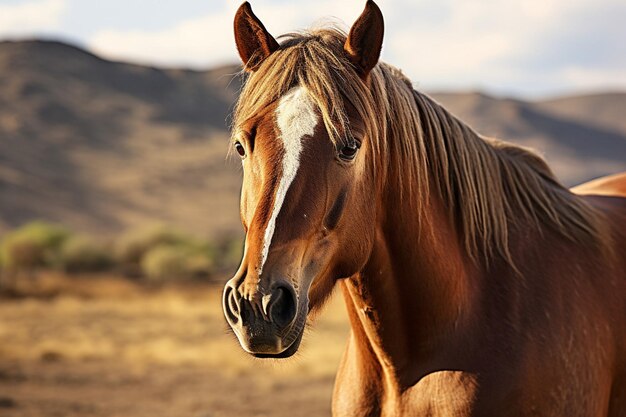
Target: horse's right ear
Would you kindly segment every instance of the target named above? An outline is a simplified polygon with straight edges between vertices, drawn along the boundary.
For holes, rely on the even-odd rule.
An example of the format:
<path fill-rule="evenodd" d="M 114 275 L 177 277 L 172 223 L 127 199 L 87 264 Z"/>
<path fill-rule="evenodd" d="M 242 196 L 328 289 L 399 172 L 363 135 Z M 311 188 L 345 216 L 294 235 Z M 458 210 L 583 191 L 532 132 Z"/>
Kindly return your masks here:
<path fill-rule="evenodd" d="M 234 32 L 236 44 L 239 54 L 243 62 L 245 71 L 254 72 L 269 55 L 279 48 L 279 44 L 265 28 L 259 19 L 253 13 L 250 5 L 246 0 L 239 8 L 236 13 L 234 21 Z"/>
<path fill-rule="evenodd" d="M 382 13 L 377 5 L 372 0 L 368 0 L 364 10 L 350 30 L 349 34 L 344 46 L 345 52 L 362 79 L 366 80 L 369 73 L 377 63 L 381 52 L 384 30 L 384 22 Z"/>

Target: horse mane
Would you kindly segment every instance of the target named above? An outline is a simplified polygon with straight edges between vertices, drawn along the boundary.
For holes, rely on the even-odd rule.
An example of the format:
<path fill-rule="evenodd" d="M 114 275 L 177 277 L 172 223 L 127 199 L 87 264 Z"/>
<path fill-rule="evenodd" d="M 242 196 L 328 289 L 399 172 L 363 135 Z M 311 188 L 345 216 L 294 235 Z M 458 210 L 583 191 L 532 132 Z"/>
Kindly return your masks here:
<path fill-rule="evenodd" d="M 402 199 L 410 199 L 421 213 L 431 192 L 437 191 L 459 232 L 470 258 L 487 260 L 498 254 L 515 268 L 509 248 L 509 236 L 514 224 L 534 225 L 539 231 L 550 228 L 569 240 L 586 244 L 600 241 L 597 212 L 581 198 L 573 194 L 559 183 L 543 159 L 531 151 L 516 145 L 481 136 L 429 97 L 414 90 L 410 82 L 399 70 L 388 64 L 379 62 L 369 75 L 369 86 L 361 81 L 343 52 L 346 34 L 338 28 L 324 28 L 284 35 L 280 47 L 246 81 L 235 109 L 233 121 L 233 136 L 238 134 L 237 127 L 243 122 L 261 113 L 266 106 L 279 99 L 296 84 L 306 88 L 319 106 L 326 129 L 333 142 L 349 142 L 353 139 L 345 102 L 349 104 L 363 122 L 363 133 L 374 155 L 370 165 L 380 184 L 391 182 L 401 185 Z"/>

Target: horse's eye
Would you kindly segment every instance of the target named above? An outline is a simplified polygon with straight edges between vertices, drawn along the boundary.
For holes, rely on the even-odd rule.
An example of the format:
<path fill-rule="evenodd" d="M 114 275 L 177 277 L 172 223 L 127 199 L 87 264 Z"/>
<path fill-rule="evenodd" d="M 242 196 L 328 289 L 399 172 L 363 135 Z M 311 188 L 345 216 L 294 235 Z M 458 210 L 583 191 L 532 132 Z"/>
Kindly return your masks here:
<path fill-rule="evenodd" d="M 243 158 L 246 154 L 244 146 L 238 141 L 234 143 L 234 147 L 239 156 Z"/>
<path fill-rule="evenodd" d="M 344 160 L 345 161 L 352 161 L 355 157 L 358 151 L 359 147 L 360 146 L 356 143 L 352 143 L 344 146 L 340 149 L 339 155 L 340 159 Z"/>

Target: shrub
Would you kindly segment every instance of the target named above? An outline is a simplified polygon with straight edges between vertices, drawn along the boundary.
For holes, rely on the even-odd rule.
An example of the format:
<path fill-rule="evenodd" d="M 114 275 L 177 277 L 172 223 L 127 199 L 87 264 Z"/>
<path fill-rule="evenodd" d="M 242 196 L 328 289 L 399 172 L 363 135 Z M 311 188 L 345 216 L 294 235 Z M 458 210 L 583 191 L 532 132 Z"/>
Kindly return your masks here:
<path fill-rule="evenodd" d="M 161 225 L 155 225 L 132 230 L 121 237 L 118 241 L 115 249 L 116 257 L 119 262 L 129 264 L 140 264 L 143 256 L 153 248 L 162 245 L 175 245 L 180 243 L 184 238 L 181 233 Z"/>
<path fill-rule="evenodd" d="M 217 263 L 221 269 L 230 271 L 237 268 L 241 261 L 243 254 L 244 242 L 242 237 L 238 236 L 230 236 L 220 240 L 217 258 Z"/>
<path fill-rule="evenodd" d="M 145 277 L 153 281 L 163 281 L 179 279 L 198 278 L 210 275 L 213 267 L 213 260 L 210 249 L 207 244 L 192 244 L 187 242 L 182 244 L 173 245 L 169 244 L 160 245 L 153 248 L 144 255 L 141 261 L 141 269 Z"/>
<path fill-rule="evenodd" d="M 161 281 L 180 276 L 183 273 L 184 257 L 178 248 L 171 246 L 160 246 L 153 249 L 146 253 L 141 262 L 141 268 L 145 275 L 152 280 Z"/>
<path fill-rule="evenodd" d="M 109 269 L 113 264 L 113 260 L 111 254 L 104 245 L 99 244 L 88 238 L 83 236 L 76 236 L 70 238 L 65 241 L 61 249 L 60 262 L 63 268 L 67 272 L 95 272 Z"/>
<path fill-rule="evenodd" d="M 66 229 L 60 226 L 40 221 L 29 223 L 4 236 L 0 249 L 3 268 L 11 270 L 26 270 L 46 266 L 57 266 L 59 251 L 64 242 L 70 235 Z"/>

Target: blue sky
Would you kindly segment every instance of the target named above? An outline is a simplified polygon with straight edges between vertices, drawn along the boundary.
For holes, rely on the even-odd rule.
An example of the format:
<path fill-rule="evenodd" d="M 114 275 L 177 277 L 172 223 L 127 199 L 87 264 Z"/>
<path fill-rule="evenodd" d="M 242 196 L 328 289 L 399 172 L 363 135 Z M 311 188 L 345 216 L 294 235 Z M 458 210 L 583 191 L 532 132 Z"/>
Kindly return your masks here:
<path fill-rule="evenodd" d="M 496 94 L 535 97 L 565 93 L 613 89 L 626 90 L 626 1 L 622 0 L 525 0 L 520 2 L 488 0 L 377 0 L 386 18 L 386 36 L 383 48 L 383 59 L 401 68 L 420 89 L 481 89 Z M 37 36 L 68 40 L 109 58 L 166 66 L 187 66 L 200 69 L 237 61 L 232 32 L 232 18 L 240 2 L 229 0 L 179 0 L 175 1 L 133 0 L 0 0 L 0 38 L 29 38 Z M 342 23 L 347 29 L 361 12 L 364 2 L 360 0 L 251 0 L 253 9 L 274 35 L 331 21 Z"/>

